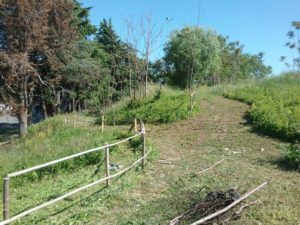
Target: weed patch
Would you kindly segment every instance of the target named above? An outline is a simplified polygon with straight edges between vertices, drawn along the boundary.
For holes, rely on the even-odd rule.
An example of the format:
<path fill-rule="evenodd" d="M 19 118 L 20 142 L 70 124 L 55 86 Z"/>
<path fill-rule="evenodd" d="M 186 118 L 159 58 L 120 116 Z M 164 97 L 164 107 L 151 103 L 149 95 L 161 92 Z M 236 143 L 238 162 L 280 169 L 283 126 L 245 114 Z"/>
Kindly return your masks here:
<path fill-rule="evenodd" d="M 172 93 L 161 91 L 163 92 L 158 92 L 152 97 L 146 99 L 133 102 L 130 102 L 126 105 L 120 108 L 113 108 L 107 112 L 106 117 L 108 124 L 126 124 L 131 123 L 136 118 L 140 119 L 148 123 L 168 123 L 173 122 L 184 119 L 190 116 L 190 111 L 189 96 L 185 93 L 180 91 Z M 194 112 L 199 111 L 199 106 L 194 106 Z"/>

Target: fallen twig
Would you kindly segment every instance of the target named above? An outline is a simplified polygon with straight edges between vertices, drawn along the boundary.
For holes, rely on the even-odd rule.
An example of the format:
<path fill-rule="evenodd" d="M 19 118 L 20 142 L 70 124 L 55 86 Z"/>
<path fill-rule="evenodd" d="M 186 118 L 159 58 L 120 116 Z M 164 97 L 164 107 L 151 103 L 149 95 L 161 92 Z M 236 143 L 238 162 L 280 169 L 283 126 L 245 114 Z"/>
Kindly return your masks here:
<path fill-rule="evenodd" d="M 259 202 L 259 200 L 256 200 L 247 204 L 242 205 L 239 210 L 234 213 L 236 214 L 240 214 L 243 209 L 252 205 L 257 204 L 255 203 Z"/>
<path fill-rule="evenodd" d="M 203 173 L 213 168 L 224 161 L 225 160 L 223 157 L 223 159 L 217 162 L 213 165 L 210 167 L 206 169 L 196 173 L 198 175 Z"/>
<path fill-rule="evenodd" d="M 180 219 L 184 218 L 184 217 L 194 210 L 194 209 L 198 207 L 198 205 L 197 205 L 192 208 L 186 211 L 172 220 L 171 220 L 169 225 L 177 225 L 180 221 Z"/>
<path fill-rule="evenodd" d="M 266 181 L 254 189 L 249 192 L 245 194 L 235 201 L 226 207 L 214 213 L 199 220 L 191 224 L 192 225 L 196 225 L 205 223 L 205 222 L 210 220 L 224 213 L 238 204 L 251 195 L 255 192 L 262 188 L 268 184 L 270 183 L 270 181 Z"/>
<path fill-rule="evenodd" d="M 172 159 L 161 159 L 157 161 L 174 161 L 182 159 L 180 158 L 172 158 L 174 159 L 170 158 Z"/>
<path fill-rule="evenodd" d="M 8 141 L 6 142 L 1 142 L 0 145 L 1 146 L 7 145 L 11 143 Z"/>
<path fill-rule="evenodd" d="M 162 164 L 172 164 L 172 161 L 180 160 L 178 159 L 161 159 L 157 161 Z"/>
<path fill-rule="evenodd" d="M 240 216 L 241 213 L 244 208 L 248 207 L 257 203 L 258 202 L 260 201 L 258 200 L 256 200 L 247 204 L 242 205 L 236 212 L 231 215 L 226 219 L 219 224 L 223 224 L 229 222 L 232 218 L 233 217 L 234 217 L 233 220 L 235 218 L 239 216 Z M 236 216 L 236 217 L 235 217 L 233 216 Z"/>

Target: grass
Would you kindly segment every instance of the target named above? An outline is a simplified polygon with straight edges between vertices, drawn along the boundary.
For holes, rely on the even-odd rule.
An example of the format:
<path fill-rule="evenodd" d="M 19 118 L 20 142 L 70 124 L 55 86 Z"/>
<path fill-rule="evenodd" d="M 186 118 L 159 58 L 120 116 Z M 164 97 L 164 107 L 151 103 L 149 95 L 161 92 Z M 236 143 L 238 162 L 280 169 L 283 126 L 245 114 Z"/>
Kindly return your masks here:
<path fill-rule="evenodd" d="M 231 99 L 234 99 L 245 102 L 251 105 L 251 107 L 247 115 L 250 121 L 256 130 L 262 133 L 288 141 L 292 143 L 300 143 L 300 73 L 288 73 L 280 76 L 254 82 L 253 80 L 250 84 L 226 87 L 222 89 L 223 95 Z M 289 164 L 295 168 L 300 168 L 300 148 L 294 146 L 286 148 L 286 154 L 285 158 L 287 162 L 290 161 Z"/>
<path fill-rule="evenodd" d="M 108 124 L 127 124 L 132 122 L 136 118 L 142 119 L 144 122 L 151 123 L 168 123 L 177 121 L 188 118 L 191 114 L 190 113 L 190 100 L 189 96 L 186 92 L 169 88 L 165 86 L 162 91 L 156 91 L 155 93 L 149 94 L 147 98 L 136 101 L 135 102 L 127 101 L 126 104 L 120 104 L 106 111 L 106 117 Z M 195 107 L 194 112 L 200 111 L 198 107 Z"/>
<path fill-rule="evenodd" d="M 243 116 L 249 107 L 243 103 L 227 99 L 211 94 L 206 90 L 200 90 L 201 96 L 201 113 L 187 119 L 168 124 L 146 124 L 147 136 L 147 147 L 154 150 L 144 170 L 138 168 L 113 181 L 109 188 L 100 185 L 66 199 L 58 204 L 39 211 L 21 220 L 15 224 L 116 224 L 120 225 L 165 224 L 191 207 L 205 196 L 210 190 L 227 190 L 233 187 L 239 187 L 239 191 L 243 193 L 253 188 L 265 180 L 271 179 L 272 183 L 251 197 L 248 201 L 259 199 L 259 203 L 243 210 L 241 217 L 229 224 L 253 224 L 292 225 L 297 224 L 300 219 L 298 213 L 299 205 L 299 173 L 288 170 L 278 162 L 282 155 L 279 146 L 286 145 L 279 140 L 257 134 L 246 124 Z M 68 171 L 61 169 L 52 174 L 47 174 L 34 181 L 26 180 L 19 184 L 12 180 L 11 212 L 14 214 L 100 178 L 104 176 L 104 167 L 101 161 L 95 164 L 85 164 Z M 125 166 L 136 160 L 140 155 L 138 139 L 114 149 L 111 156 L 112 161 Z M 107 134 L 97 131 L 97 137 L 87 136 L 96 131 L 96 126 L 81 127 L 82 133 L 76 137 L 81 141 L 75 142 L 74 147 L 102 135 L 120 133 L 129 136 L 125 126 L 108 127 Z M 222 158 L 226 158 L 223 163 L 201 175 L 196 173 L 209 167 Z M 44 139 L 45 143 L 60 130 L 58 127 L 49 137 Z M 19 145 L 18 141 L 14 141 L 10 146 L 6 146 L 7 150 Z M 57 149 L 61 149 L 69 143 L 62 141 L 60 145 L 56 145 Z M 190 218 L 182 224 L 189 224 L 199 218 Z M 170 160 L 170 164 L 163 164 L 157 159 Z M 74 129 L 71 123 L 69 128 L 62 129 Z M 48 130 L 42 127 L 41 131 Z M 32 141 L 32 147 L 36 142 Z"/>
<path fill-rule="evenodd" d="M 56 116 L 30 128 L 29 133 L 26 137 L 14 140 L 11 144 L 2 149 L 0 158 L 1 166 L 1 176 L 22 169 L 92 148 L 102 146 L 107 142 L 111 143 L 115 141 L 133 135 L 121 128 L 107 127 L 103 134 L 97 126 L 81 126 L 73 127 L 73 123 L 65 124 L 65 116 Z M 104 155 L 101 153 L 91 153 L 86 156 L 58 164 L 49 168 L 40 170 L 17 178 L 12 178 L 10 192 L 11 215 L 17 214 L 26 209 L 50 200 L 79 187 L 104 177 L 105 173 L 104 160 Z M 83 207 L 82 198 L 89 195 L 88 200 L 104 199 L 110 199 L 112 189 L 117 188 L 120 194 L 120 190 L 132 185 L 140 171 L 138 166 L 136 172 L 129 176 L 131 181 L 120 187 L 113 187 L 108 191 L 104 185 L 100 185 L 87 191 L 68 198 L 65 202 L 61 202 L 58 207 L 54 206 L 21 220 L 19 224 L 71 224 L 85 221 L 85 215 L 71 215 L 67 209 L 70 207 Z M 141 157 L 141 139 L 137 137 L 127 143 L 110 149 L 110 159 L 112 163 L 117 163 L 125 168 Z M 155 158 L 155 150 L 152 146 L 151 142 L 147 140 L 147 146 L 154 150 L 148 158 L 148 163 Z M 59 213 L 59 217 L 52 221 L 52 217 Z M 84 120 L 77 115 L 75 121 Z M 66 219 L 64 211 L 70 216 Z M 94 195 L 99 196 L 95 199 Z"/>
<path fill-rule="evenodd" d="M 66 156 L 92 148 L 103 145 L 108 142 L 126 137 L 126 133 L 117 131 L 101 133 L 101 131 L 96 129 L 92 130 L 88 130 L 84 128 L 73 128 L 72 125 L 66 124 L 65 125 L 63 116 L 57 116 L 30 127 L 28 137 L 21 139 L 17 139 L 10 145 L 1 151 L 0 164 L 0 174 L 3 178 L 5 174 L 33 166 Z M 25 176 L 30 179 L 35 179 L 40 177 L 46 173 L 52 174 L 57 172 L 59 170 L 69 170 L 81 165 L 91 165 L 99 162 L 101 153 L 93 153 L 76 159 L 67 161 L 54 166 L 49 167 Z"/>
<path fill-rule="evenodd" d="M 252 105 L 249 115 L 254 126 L 263 132 L 293 141 L 300 141 L 300 74 L 289 73 L 281 76 L 255 82 L 249 85 L 238 86 L 233 88 L 227 88 L 223 93 L 226 97 L 242 101 Z"/>

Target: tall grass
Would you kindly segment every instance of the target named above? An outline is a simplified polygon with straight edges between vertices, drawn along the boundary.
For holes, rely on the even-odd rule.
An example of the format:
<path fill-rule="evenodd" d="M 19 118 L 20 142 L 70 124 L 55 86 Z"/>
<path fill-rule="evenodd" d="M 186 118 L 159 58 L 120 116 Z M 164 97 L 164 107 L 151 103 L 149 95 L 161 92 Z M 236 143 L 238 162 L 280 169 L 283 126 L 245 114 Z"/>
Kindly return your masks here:
<path fill-rule="evenodd" d="M 187 118 L 190 114 L 190 99 L 189 95 L 185 92 L 180 90 L 169 88 L 164 87 L 161 91 L 157 90 L 151 94 L 149 94 L 147 98 L 136 101 L 127 101 L 127 102 L 114 107 L 106 111 L 106 117 L 108 124 L 127 124 L 132 122 L 134 118 L 142 119 L 144 122 L 153 123 L 165 123 L 174 122 L 183 119 Z M 199 106 L 196 104 L 194 111 L 195 112 L 199 110 Z"/>
<path fill-rule="evenodd" d="M 222 93 L 228 98 L 240 100 L 252 105 L 249 115 L 255 127 L 266 133 L 292 141 L 300 141 L 300 74 L 289 73 L 281 76 L 263 80 L 247 85 L 228 88 Z"/>
<path fill-rule="evenodd" d="M 112 131 L 108 131 L 103 133 L 99 130 L 95 129 L 77 128 L 64 124 L 63 116 L 55 116 L 29 128 L 29 132 L 27 136 L 23 138 L 15 140 L 13 143 L 1 151 L 0 162 L 0 176 L 3 177 L 8 173 L 20 170 L 43 163 L 63 157 L 99 146 L 103 146 L 107 142 L 111 142 L 117 139 L 123 138 L 128 135 L 124 132 Z M 101 152 L 89 154 L 51 166 L 29 174 L 25 176 L 26 178 L 33 179 L 39 178 L 46 174 L 52 174 L 56 173 L 60 170 L 69 170 L 80 166 L 87 165 L 96 164 L 102 159 Z"/>
<path fill-rule="evenodd" d="M 234 86 L 228 87 L 222 90 L 224 95 L 229 98 L 239 100 L 251 104 L 251 108 L 249 112 L 249 117 L 255 128 L 262 132 L 272 136 L 275 136 L 289 141 L 293 143 L 300 143 L 300 73 L 287 73 L 280 76 L 253 82 L 250 84 Z M 294 164 L 300 165 L 299 152 L 299 148 L 289 148 L 289 150 L 286 157 Z"/>

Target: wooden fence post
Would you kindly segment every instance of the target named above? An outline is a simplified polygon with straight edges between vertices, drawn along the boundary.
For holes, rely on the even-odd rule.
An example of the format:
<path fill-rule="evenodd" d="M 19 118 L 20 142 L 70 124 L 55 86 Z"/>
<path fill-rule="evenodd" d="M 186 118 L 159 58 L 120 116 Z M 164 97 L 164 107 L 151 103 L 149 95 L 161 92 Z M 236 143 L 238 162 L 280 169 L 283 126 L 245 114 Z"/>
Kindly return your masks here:
<path fill-rule="evenodd" d="M 102 115 L 101 124 L 101 131 L 104 132 L 104 122 L 105 118 L 103 113 Z"/>
<path fill-rule="evenodd" d="M 145 157 L 146 153 L 146 132 L 145 127 L 143 122 L 141 122 L 141 128 L 142 132 L 141 136 L 142 142 L 142 157 Z M 141 163 L 142 165 L 142 169 L 144 169 L 145 165 L 145 158 L 143 158 Z"/>
<path fill-rule="evenodd" d="M 73 111 L 73 127 L 75 130 L 75 113 Z"/>
<path fill-rule="evenodd" d="M 109 177 L 110 175 L 110 165 L 109 160 L 110 162 L 109 157 L 109 148 L 107 148 L 109 147 L 105 148 L 105 156 L 106 172 L 106 177 Z M 109 186 L 110 180 L 111 179 L 107 179 L 106 181 L 106 185 Z"/>
<path fill-rule="evenodd" d="M 84 126 L 86 129 L 87 126 L 86 115 L 84 113 Z"/>
<path fill-rule="evenodd" d="M 3 218 L 4 220 L 8 220 L 9 218 L 9 187 L 10 179 L 9 177 L 5 177 L 3 180 Z"/>
<path fill-rule="evenodd" d="M 137 132 L 137 119 L 135 117 L 134 122 L 134 130 L 136 134 Z"/>

